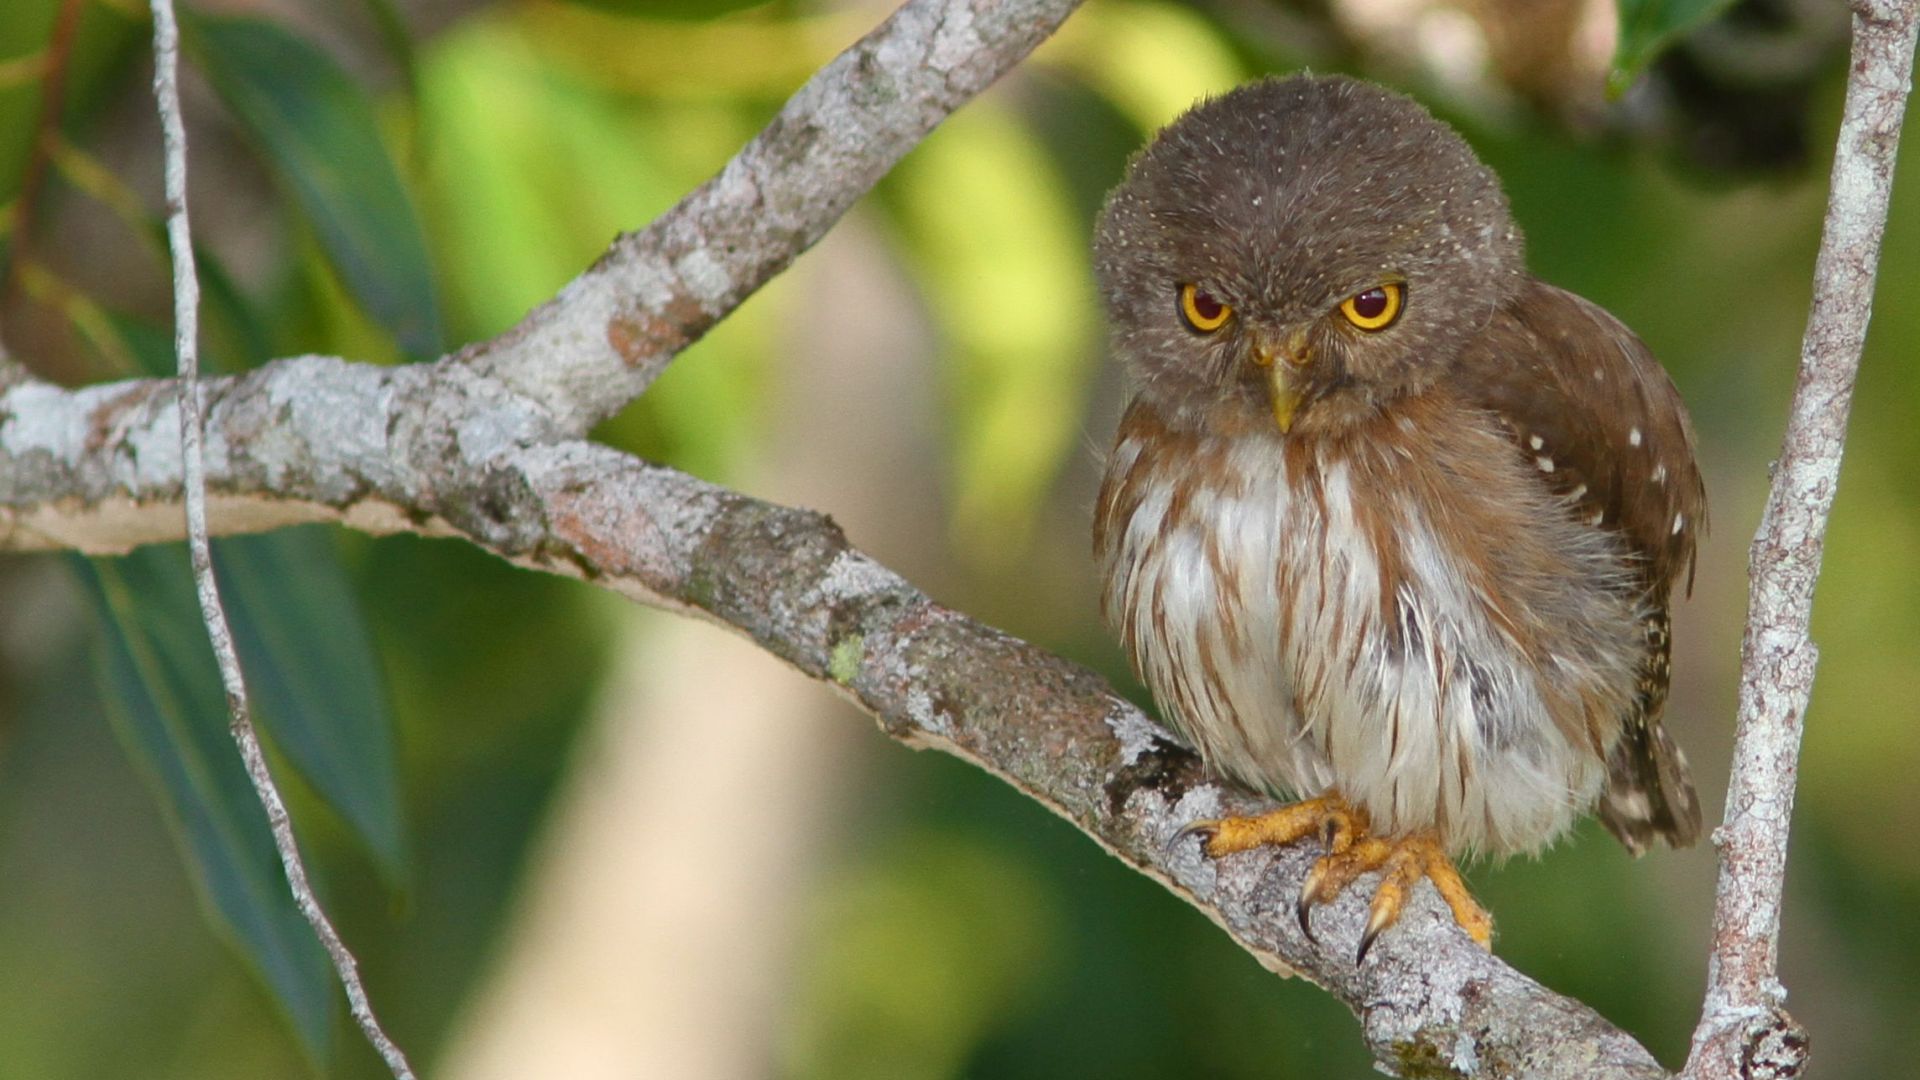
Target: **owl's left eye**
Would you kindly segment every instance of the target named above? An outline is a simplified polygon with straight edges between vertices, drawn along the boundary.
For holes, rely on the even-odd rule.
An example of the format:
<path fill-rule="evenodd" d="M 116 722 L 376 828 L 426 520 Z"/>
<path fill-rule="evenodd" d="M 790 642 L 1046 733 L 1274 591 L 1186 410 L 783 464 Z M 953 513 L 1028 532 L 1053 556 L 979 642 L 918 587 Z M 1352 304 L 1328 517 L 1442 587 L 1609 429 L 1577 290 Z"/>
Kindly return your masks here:
<path fill-rule="evenodd" d="M 1383 329 L 1395 320 L 1403 307 L 1404 285 L 1390 282 L 1368 289 L 1349 298 L 1341 303 L 1340 310 L 1351 324 L 1362 330 L 1375 331 Z"/>
<path fill-rule="evenodd" d="M 1225 325 L 1232 315 L 1232 307 L 1195 285 L 1190 283 L 1182 285 L 1179 293 L 1181 314 L 1191 328 L 1202 333 L 1212 333 Z"/>

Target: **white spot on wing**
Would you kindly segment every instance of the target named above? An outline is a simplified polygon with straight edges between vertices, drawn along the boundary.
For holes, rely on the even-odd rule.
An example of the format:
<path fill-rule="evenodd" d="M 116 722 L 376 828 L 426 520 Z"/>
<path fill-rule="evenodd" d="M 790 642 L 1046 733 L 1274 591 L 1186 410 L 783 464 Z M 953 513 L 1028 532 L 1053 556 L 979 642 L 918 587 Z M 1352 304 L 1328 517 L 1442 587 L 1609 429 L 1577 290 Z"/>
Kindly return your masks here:
<path fill-rule="evenodd" d="M 1537 435 L 1531 435 L 1528 440 L 1530 448 L 1537 451 L 1543 448 L 1544 442 L 1541 436 Z"/>
<path fill-rule="evenodd" d="M 1535 459 L 1536 466 L 1544 473 L 1553 473 L 1555 464 L 1552 458 L 1547 456 L 1540 456 Z"/>
<path fill-rule="evenodd" d="M 1642 444 L 1643 438 L 1641 430 L 1636 426 L 1631 429 L 1629 433 L 1629 442 L 1631 446 L 1638 447 Z"/>
<path fill-rule="evenodd" d="M 1678 535 L 1684 527 L 1684 514 L 1676 514 L 1673 523 L 1671 531 L 1672 535 Z"/>
<path fill-rule="evenodd" d="M 1651 475 L 1652 482 L 1656 484 L 1663 484 L 1667 476 L 1667 471 L 1665 466 L 1662 464 L 1656 466 Z"/>

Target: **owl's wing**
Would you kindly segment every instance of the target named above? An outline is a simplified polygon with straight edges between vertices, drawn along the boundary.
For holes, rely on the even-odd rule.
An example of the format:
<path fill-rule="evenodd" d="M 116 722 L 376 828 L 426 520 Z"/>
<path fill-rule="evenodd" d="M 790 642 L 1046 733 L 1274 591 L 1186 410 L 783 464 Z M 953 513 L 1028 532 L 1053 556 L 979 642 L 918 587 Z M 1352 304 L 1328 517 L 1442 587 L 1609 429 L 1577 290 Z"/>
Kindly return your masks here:
<path fill-rule="evenodd" d="M 1693 844 L 1700 832 L 1700 813 L 1686 761 L 1660 723 L 1670 679 L 1670 595 L 1683 573 L 1690 591 L 1697 539 L 1706 527 L 1706 501 L 1685 406 L 1663 368 L 1633 333 L 1603 309 L 1571 293 L 1533 281 L 1519 299 L 1500 313 L 1461 363 L 1458 375 L 1465 392 L 1504 421 L 1522 455 L 1581 521 L 1616 532 L 1635 561 L 1648 642 L 1637 697 L 1607 764 L 1609 780 L 1599 808 L 1603 823 L 1636 856 L 1657 835 L 1675 847 Z"/>

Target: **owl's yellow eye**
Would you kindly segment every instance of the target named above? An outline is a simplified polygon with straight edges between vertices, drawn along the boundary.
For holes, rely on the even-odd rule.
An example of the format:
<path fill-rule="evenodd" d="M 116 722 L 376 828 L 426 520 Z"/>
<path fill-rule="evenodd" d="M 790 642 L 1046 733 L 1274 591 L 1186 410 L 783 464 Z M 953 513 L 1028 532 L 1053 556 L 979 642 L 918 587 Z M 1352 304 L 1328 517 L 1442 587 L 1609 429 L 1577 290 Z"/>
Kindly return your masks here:
<path fill-rule="evenodd" d="M 1340 310 L 1352 325 L 1365 331 L 1378 331 L 1391 324 L 1398 316 L 1403 306 L 1404 286 L 1398 283 L 1385 283 L 1354 295 L 1341 303 Z"/>
<path fill-rule="evenodd" d="M 1225 325 L 1232 315 L 1232 307 L 1191 283 L 1180 286 L 1180 310 L 1185 320 L 1194 330 L 1204 333 L 1212 333 Z"/>

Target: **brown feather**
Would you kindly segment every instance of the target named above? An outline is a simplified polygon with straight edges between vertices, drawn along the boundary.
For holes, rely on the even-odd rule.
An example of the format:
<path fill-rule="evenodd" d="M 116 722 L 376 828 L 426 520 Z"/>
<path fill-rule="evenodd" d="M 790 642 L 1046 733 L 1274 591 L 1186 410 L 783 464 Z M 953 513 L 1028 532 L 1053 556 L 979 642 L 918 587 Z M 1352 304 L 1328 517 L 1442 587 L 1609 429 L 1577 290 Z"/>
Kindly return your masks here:
<path fill-rule="evenodd" d="M 1660 723 L 1670 680 L 1670 594 L 1684 571 L 1690 588 L 1697 539 L 1707 526 L 1706 496 L 1695 458 L 1693 433 L 1681 398 L 1657 360 L 1635 335 L 1603 309 L 1567 291 L 1535 281 L 1498 315 L 1484 336 L 1460 358 L 1457 385 L 1503 419 L 1524 459 L 1534 464 L 1543 482 L 1568 502 L 1571 513 L 1620 535 L 1634 561 L 1648 645 L 1636 696 L 1608 758 L 1608 785 L 1599 807 L 1603 823 L 1636 856 L 1656 835 L 1675 847 L 1693 844 L 1701 828 L 1700 812 L 1686 760 Z"/>

